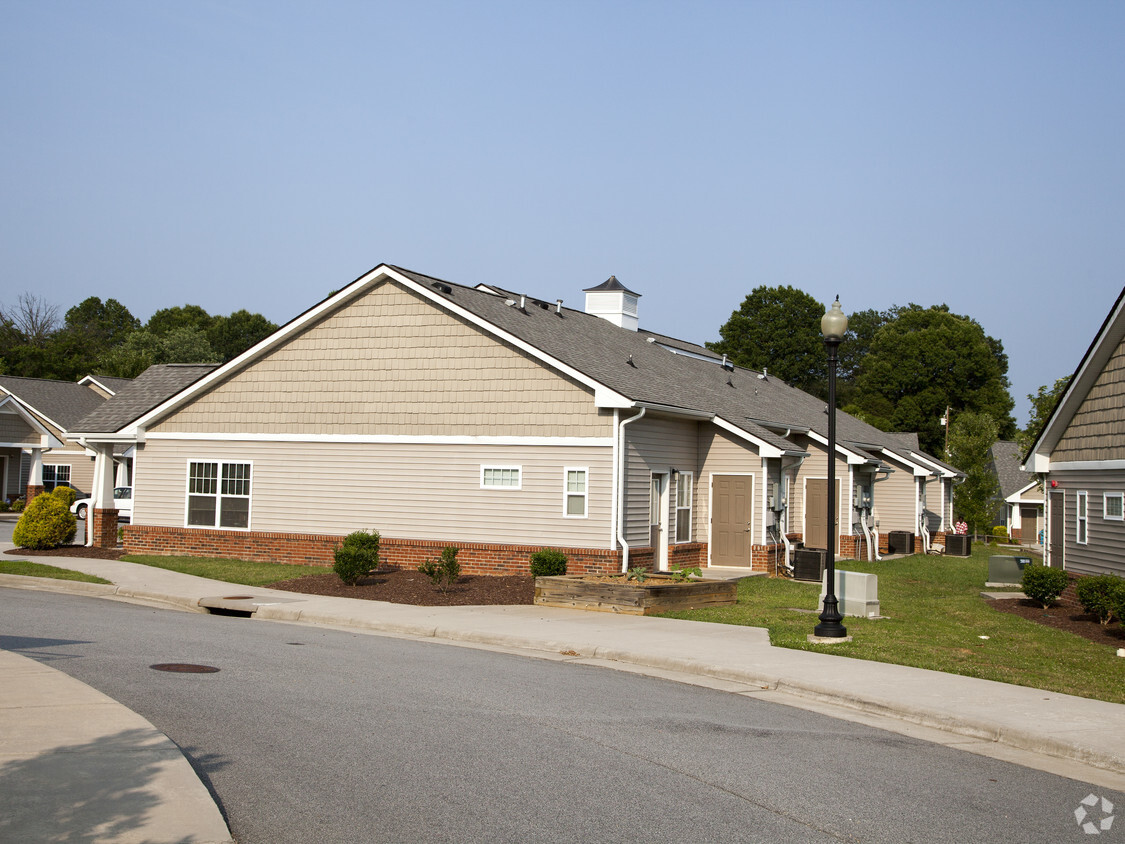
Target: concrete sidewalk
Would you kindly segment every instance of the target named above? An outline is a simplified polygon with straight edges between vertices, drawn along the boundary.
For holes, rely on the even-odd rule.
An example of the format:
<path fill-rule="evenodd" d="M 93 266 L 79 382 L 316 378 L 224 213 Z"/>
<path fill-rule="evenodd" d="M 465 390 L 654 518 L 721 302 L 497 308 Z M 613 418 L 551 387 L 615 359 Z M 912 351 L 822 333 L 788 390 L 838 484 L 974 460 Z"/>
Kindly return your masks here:
<path fill-rule="evenodd" d="M 112 582 L 109 586 L 0 575 L 0 586 L 94 595 L 200 612 L 216 607 L 247 613 L 253 618 L 432 639 L 453 644 L 491 647 L 543 657 L 599 664 L 695 682 L 846 717 L 961 748 L 1019 762 L 1125 791 L 1125 706 L 961 676 L 819 653 L 772 648 L 765 629 L 530 606 L 428 608 L 344 598 L 330 598 L 234 585 L 123 562 L 28 555 L 26 559 L 95 574 Z M 1034 764 L 1019 754 L 1037 754 L 1058 764 Z M 6 663 L 0 663 L 0 685 L 10 687 Z M 7 758 L 6 740 L 0 732 L 0 752 Z M 0 551 L 13 546 L 0 542 Z"/>

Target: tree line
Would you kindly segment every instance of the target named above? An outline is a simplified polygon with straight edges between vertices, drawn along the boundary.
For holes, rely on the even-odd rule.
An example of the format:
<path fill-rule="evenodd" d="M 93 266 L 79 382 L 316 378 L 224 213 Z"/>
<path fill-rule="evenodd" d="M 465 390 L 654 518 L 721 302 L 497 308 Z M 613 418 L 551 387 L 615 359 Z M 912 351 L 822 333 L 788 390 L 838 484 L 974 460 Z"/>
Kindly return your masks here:
<path fill-rule="evenodd" d="M 987 335 L 981 325 L 969 316 L 953 314 L 945 304 L 925 307 L 912 303 L 883 310 L 861 310 L 849 315 L 847 332 L 839 348 L 837 399 L 840 409 L 884 431 L 917 432 L 921 448 L 966 473 L 966 480 L 955 489 L 957 510 L 975 532 L 989 529 L 999 509 L 999 487 L 991 465 L 990 447 L 999 440 L 1017 440 L 1023 453 L 1029 449 L 1070 379 L 1064 377 L 1028 396 L 1033 406 L 1030 421 L 1024 430 L 1018 429 L 1012 411 L 1007 357 L 1000 340 Z M 756 287 L 719 330 L 720 340 L 705 344 L 713 351 L 727 355 L 735 364 L 759 371 L 766 370 L 796 387 L 825 399 L 827 395 L 827 358 L 819 325 L 825 306 L 805 292 L 790 286 Z"/>
<path fill-rule="evenodd" d="M 224 363 L 275 331 L 277 326 L 260 314 L 239 310 L 227 315 L 210 315 L 201 306 L 189 304 L 157 310 L 144 325 L 113 297 L 104 301 L 95 295 L 68 309 L 60 319 L 60 308 L 35 294 L 23 293 L 10 305 L 0 305 L 0 374 L 73 381 L 89 374 L 133 378 L 155 363 Z"/>

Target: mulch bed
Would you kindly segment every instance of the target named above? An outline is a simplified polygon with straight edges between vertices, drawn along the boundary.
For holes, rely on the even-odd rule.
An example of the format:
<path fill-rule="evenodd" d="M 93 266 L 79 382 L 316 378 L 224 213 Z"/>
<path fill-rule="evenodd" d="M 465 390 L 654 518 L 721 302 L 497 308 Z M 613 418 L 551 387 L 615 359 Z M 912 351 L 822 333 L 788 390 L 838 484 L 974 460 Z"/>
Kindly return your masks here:
<path fill-rule="evenodd" d="M 47 550 L 13 549 L 3 552 L 6 554 L 24 557 L 31 556 L 49 556 L 90 558 L 110 560 L 117 560 L 126 553 L 123 548 L 88 547 L 81 545 L 69 545 Z"/>
<path fill-rule="evenodd" d="M 1010 613 L 1034 622 L 1078 635 L 1098 644 L 1118 648 L 1125 647 L 1125 628 L 1118 620 L 1103 628 L 1095 617 L 1084 612 L 1075 594 L 1076 578 L 1071 577 L 1069 585 L 1054 605 L 1048 609 L 1044 609 L 1037 603 L 1028 599 L 990 599 L 991 606 L 998 611 Z"/>
<path fill-rule="evenodd" d="M 531 605 L 534 597 L 534 579 L 529 575 L 493 576 L 464 575 L 443 591 L 433 585 L 429 578 L 415 570 L 381 570 L 360 580 L 355 586 L 346 586 L 336 574 L 313 575 L 270 584 L 270 588 L 302 593 L 338 597 L 346 597 L 423 606 L 511 605 Z"/>

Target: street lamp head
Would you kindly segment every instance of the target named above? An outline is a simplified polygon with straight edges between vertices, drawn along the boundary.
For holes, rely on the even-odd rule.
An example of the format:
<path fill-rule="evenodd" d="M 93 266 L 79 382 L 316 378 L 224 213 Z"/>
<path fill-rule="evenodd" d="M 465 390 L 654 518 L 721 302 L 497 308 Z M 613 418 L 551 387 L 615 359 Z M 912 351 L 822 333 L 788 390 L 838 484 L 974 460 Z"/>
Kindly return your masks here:
<path fill-rule="evenodd" d="M 840 342 L 846 333 L 848 321 L 841 308 L 838 295 L 830 308 L 822 318 L 821 325 L 822 333 L 826 341 L 833 342 Z"/>

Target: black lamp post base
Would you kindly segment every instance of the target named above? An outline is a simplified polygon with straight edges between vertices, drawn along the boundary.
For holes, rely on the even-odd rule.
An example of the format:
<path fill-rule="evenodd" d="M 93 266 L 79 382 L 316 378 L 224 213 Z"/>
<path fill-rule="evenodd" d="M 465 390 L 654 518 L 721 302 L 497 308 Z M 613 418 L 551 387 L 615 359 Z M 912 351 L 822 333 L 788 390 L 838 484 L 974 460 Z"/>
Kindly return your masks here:
<path fill-rule="evenodd" d="M 814 636 L 821 638 L 842 638 L 847 637 L 846 627 L 841 623 L 843 617 L 838 610 L 838 601 L 835 595 L 831 592 L 824 597 L 823 609 L 818 618 L 820 622 L 814 629 Z"/>

